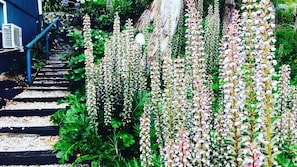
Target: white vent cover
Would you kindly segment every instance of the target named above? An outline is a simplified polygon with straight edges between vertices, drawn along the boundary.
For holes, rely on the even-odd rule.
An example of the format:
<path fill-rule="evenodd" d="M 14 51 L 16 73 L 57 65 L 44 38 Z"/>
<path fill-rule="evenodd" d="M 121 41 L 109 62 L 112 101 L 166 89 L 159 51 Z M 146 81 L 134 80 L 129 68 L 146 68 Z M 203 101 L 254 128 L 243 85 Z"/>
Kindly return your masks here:
<path fill-rule="evenodd" d="M 2 40 L 3 48 L 17 48 L 21 50 L 23 50 L 22 41 L 22 29 L 19 27 L 11 23 L 7 24 L 2 24 Z"/>

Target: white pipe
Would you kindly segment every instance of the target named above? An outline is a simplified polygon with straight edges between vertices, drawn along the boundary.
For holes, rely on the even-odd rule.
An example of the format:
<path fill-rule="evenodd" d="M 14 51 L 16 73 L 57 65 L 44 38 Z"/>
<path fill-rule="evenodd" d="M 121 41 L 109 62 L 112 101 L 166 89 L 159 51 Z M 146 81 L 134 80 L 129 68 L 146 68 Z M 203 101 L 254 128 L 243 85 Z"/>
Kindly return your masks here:
<path fill-rule="evenodd" d="M 7 11 L 6 2 L 4 0 L 0 0 L 0 2 L 3 6 L 3 22 L 4 20 L 3 24 L 7 24 Z"/>
<path fill-rule="evenodd" d="M 39 15 L 42 15 L 43 11 L 42 13 L 42 0 L 38 0 L 38 11 Z"/>

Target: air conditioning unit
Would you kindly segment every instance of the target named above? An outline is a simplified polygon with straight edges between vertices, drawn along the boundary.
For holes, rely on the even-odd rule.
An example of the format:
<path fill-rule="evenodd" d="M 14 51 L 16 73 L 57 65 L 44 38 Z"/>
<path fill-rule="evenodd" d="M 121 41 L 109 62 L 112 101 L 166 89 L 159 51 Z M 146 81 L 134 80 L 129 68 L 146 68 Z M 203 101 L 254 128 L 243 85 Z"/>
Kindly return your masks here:
<path fill-rule="evenodd" d="M 11 23 L 7 23 L 9 24 L 2 24 L 2 40 L 3 48 L 16 48 L 21 50 L 22 51 L 23 51 L 22 38 L 22 29 L 19 27 Z"/>

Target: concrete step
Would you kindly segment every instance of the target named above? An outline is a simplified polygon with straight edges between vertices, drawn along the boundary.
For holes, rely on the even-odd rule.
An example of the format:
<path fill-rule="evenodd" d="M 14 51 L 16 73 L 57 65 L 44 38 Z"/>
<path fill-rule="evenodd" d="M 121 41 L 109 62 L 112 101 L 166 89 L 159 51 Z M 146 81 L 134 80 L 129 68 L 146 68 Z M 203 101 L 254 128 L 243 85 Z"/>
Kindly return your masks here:
<path fill-rule="evenodd" d="M 73 165 L 69 164 L 48 164 L 44 165 L 3 165 L 0 167 L 70 167 Z M 84 165 L 86 166 L 79 165 L 81 166 L 75 166 L 78 167 L 89 167 L 89 165 Z"/>
<path fill-rule="evenodd" d="M 33 80 L 36 81 L 47 81 L 45 80 L 56 81 L 54 82 L 59 81 L 68 81 L 63 77 L 39 77 L 41 76 L 37 77 Z"/>
<path fill-rule="evenodd" d="M 0 133 L 0 152 L 7 152 L 34 151 L 40 151 L 51 150 L 53 149 L 53 145 L 59 140 L 59 136 L 41 136 L 33 134 L 20 134 L 4 133 Z"/>
<path fill-rule="evenodd" d="M 56 102 L 61 100 L 65 97 L 45 97 L 43 98 L 15 98 L 14 101 L 17 102 Z"/>
<path fill-rule="evenodd" d="M 8 102 L 6 106 L 1 109 L 0 108 L 0 113 L 6 111 L 4 112 L 13 111 L 27 111 L 34 110 L 32 111 L 41 110 L 45 110 L 43 111 L 50 110 L 55 110 L 64 108 L 68 105 L 64 104 L 57 104 L 57 102 Z"/>
<path fill-rule="evenodd" d="M 52 150 L 45 150 L 41 151 L 28 151 L 8 152 L 0 152 L 0 165 L 10 165 L 7 167 L 17 167 L 13 165 L 22 165 L 19 167 L 24 167 L 24 165 L 33 165 L 35 166 L 53 164 L 58 164 L 59 159 L 57 158 L 55 153 L 52 152 Z M 61 165 L 57 166 L 53 165 L 54 166 L 44 166 L 47 167 L 58 167 Z M 65 166 L 60 166 L 63 167 Z"/>
<path fill-rule="evenodd" d="M 53 56 L 49 56 L 49 60 L 57 60 L 64 61 L 66 60 L 62 57 L 58 55 L 51 55 Z"/>
<path fill-rule="evenodd" d="M 68 69 L 67 65 L 65 64 L 48 64 L 44 66 L 44 68 L 48 68 L 59 69 Z"/>
<path fill-rule="evenodd" d="M 46 64 L 65 64 L 65 62 L 60 60 L 48 60 L 47 59 Z"/>
<path fill-rule="evenodd" d="M 39 72 L 37 76 L 43 76 L 46 75 L 44 76 L 49 75 L 64 75 L 69 73 L 66 71 L 56 71 L 54 72 Z"/>
<path fill-rule="evenodd" d="M 50 120 L 50 116 L 26 116 L 22 117 L 8 116 L 4 116 L 0 117 L 0 128 L 2 128 L 9 127 L 7 128 L 16 127 L 40 127 L 49 126 L 53 126 L 53 125 Z"/>
<path fill-rule="evenodd" d="M 36 77 L 53 77 L 60 78 L 64 78 L 64 75 L 66 74 L 62 74 L 50 73 L 45 73 L 47 74 L 43 73 L 40 73 L 39 75 L 38 73 Z"/>
<path fill-rule="evenodd" d="M 41 69 L 39 72 L 39 73 L 52 72 L 64 73 L 68 73 L 68 70 L 70 69 L 59 69 L 47 68 L 43 68 L 45 69 Z"/>
<path fill-rule="evenodd" d="M 59 159 L 57 159 L 55 153 L 52 152 L 53 146 L 59 139 L 59 127 L 52 124 L 50 120 L 51 115 L 61 109 L 65 109 L 68 104 L 57 104 L 57 101 L 64 98 L 69 93 L 67 92 L 69 83 L 64 77 L 68 72 L 67 62 L 57 55 L 54 54 L 49 57 L 44 68 L 39 71 L 32 84 L 24 90 L 13 96 L 10 101 L 6 99 L 6 105 L 0 109 L 0 166 L 10 166 L 21 167 L 30 165 L 35 166 L 46 165 L 43 167 L 65 167 L 71 165 L 57 165 Z M 71 48 L 67 47 L 63 47 L 56 50 L 55 53 L 71 53 Z M 74 157 L 71 157 L 70 162 L 73 162 Z"/>
<path fill-rule="evenodd" d="M 19 94 L 13 98 L 13 101 L 22 102 L 53 102 L 57 101 L 56 102 L 64 98 L 68 93 L 67 91 L 41 91 L 31 90 L 27 90 Z"/>
<path fill-rule="evenodd" d="M 32 86 L 31 84 L 31 86 L 27 88 L 27 90 L 31 90 L 42 91 L 54 91 L 52 90 L 64 91 L 68 90 L 68 87 L 66 86 L 60 87 L 62 86 Z"/>
<path fill-rule="evenodd" d="M 59 77 L 63 78 L 65 74 L 66 75 L 68 72 L 61 73 L 55 72 L 46 72 L 44 73 L 38 73 L 36 77 Z"/>
<path fill-rule="evenodd" d="M 54 135 L 55 136 L 59 135 L 59 127 L 57 126 L 43 126 L 45 127 L 40 126 L 38 127 L 6 127 L 0 128 L 0 133 L 4 133 L 19 134 L 34 134 L 42 136 L 50 136 Z"/>
<path fill-rule="evenodd" d="M 32 85 L 30 86 L 37 86 L 46 87 L 57 86 L 62 87 L 66 87 L 70 84 L 69 83 L 68 81 L 34 81 Z"/>
<path fill-rule="evenodd" d="M 21 93 L 17 95 L 16 95 L 14 99 L 17 98 L 38 98 L 55 97 L 63 97 L 69 93 L 66 91 L 55 91 L 49 92 L 39 91 L 27 90 L 26 90 Z"/>
<path fill-rule="evenodd" d="M 59 109 L 16 109 L 18 110 L 14 109 L 8 110 L 4 109 L 0 110 L 0 116 L 13 116 L 17 117 L 32 116 L 46 116 L 51 115 L 58 111 L 58 110 L 63 109 L 61 108 Z"/>

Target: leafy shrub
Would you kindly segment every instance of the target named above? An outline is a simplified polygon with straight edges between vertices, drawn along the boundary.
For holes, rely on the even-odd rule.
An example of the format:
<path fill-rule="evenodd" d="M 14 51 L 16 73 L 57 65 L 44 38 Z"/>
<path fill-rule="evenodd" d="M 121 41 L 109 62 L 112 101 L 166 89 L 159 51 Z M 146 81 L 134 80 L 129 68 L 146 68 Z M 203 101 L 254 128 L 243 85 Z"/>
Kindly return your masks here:
<path fill-rule="evenodd" d="M 94 129 L 90 125 L 90 121 L 86 113 L 86 106 L 82 97 L 78 95 L 69 95 L 66 99 L 69 104 L 69 108 L 65 109 L 66 110 L 61 110 L 54 114 L 51 119 L 55 123 L 59 123 L 61 126 L 60 130 L 59 135 L 63 140 L 59 140 L 54 146 L 54 150 L 58 150 L 57 157 L 61 158 L 61 162 L 69 161 L 72 156 L 75 155 L 77 159 L 76 162 L 81 162 L 83 158 L 83 160 L 87 160 L 97 158 L 97 156 L 79 156 L 85 154 L 83 153 L 88 153 L 88 155 L 92 154 L 97 155 L 101 155 L 105 148 L 99 149 L 99 148 L 103 147 L 100 136 L 96 135 L 92 135 L 95 133 Z"/>
<path fill-rule="evenodd" d="M 68 35 L 70 39 L 70 42 L 75 51 L 70 54 L 65 54 L 60 56 L 64 57 L 67 61 L 68 65 L 70 69 L 67 75 L 65 76 L 67 80 L 71 81 L 70 83 L 70 87 L 72 91 L 79 89 L 84 89 L 85 81 L 85 71 L 84 66 L 85 68 L 84 41 L 81 32 L 70 32 Z M 107 35 L 104 31 L 100 30 L 92 30 L 91 32 L 94 50 L 95 61 L 99 61 L 103 56 L 104 50 L 104 46 Z"/>
<path fill-rule="evenodd" d="M 70 160 L 74 161 L 73 165 L 83 162 L 90 162 L 110 166 L 123 166 L 131 160 L 138 162 L 132 157 L 138 157 L 139 151 L 139 136 L 138 138 L 139 130 L 138 119 L 142 112 L 143 106 L 147 98 L 147 93 L 140 93 L 135 96 L 134 105 L 134 113 L 132 116 L 132 122 L 130 126 L 124 126 L 119 118 L 113 118 L 109 127 L 106 127 L 104 123 L 104 118 L 103 114 L 99 114 L 98 118 L 99 126 L 98 132 L 92 125 L 86 109 L 85 100 L 84 96 L 78 92 L 72 95 L 68 95 L 64 101 L 69 104 L 69 107 L 63 110 L 57 112 L 50 118 L 54 123 L 60 125 L 60 131 L 59 135 L 62 140 L 60 140 L 55 144 L 54 149 L 57 153 L 57 157 L 61 159 L 60 162 L 64 163 Z M 101 110 L 99 113 L 103 113 Z"/>
<path fill-rule="evenodd" d="M 57 113 L 53 118 L 55 122 L 61 124 L 61 135 L 62 140 L 54 147 L 62 161 L 67 161 L 71 155 L 76 155 L 75 163 L 88 161 L 94 165 L 119 166 L 140 165 L 138 158 L 140 153 L 141 164 L 160 166 L 164 165 L 186 166 L 190 164 L 196 166 L 224 165 L 229 166 L 260 166 L 265 163 L 269 167 L 277 163 L 283 166 L 296 166 L 293 161 L 296 157 L 296 135 L 292 141 L 293 145 L 283 145 L 295 132 L 297 108 L 297 96 L 293 97 L 296 91 L 287 90 L 289 86 L 287 81 L 278 88 L 274 68 L 274 40 L 272 26 L 273 15 L 267 12 L 267 8 L 272 7 L 268 2 L 262 3 L 264 7 L 250 12 L 248 5 L 243 5 L 246 18 L 239 21 L 239 13 L 235 10 L 232 24 L 228 26 L 222 42 L 220 65 L 219 74 L 213 74 L 213 79 L 206 74 L 204 64 L 203 31 L 200 18 L 195 16 L 199 15 L 192 5 L 195 0 L 189 0 L 187 24 L 189 29 L 186 33 L 187 39 L 185 57 L 175 59 L 171 57 L 170 53 L 164 55 L 162 62 L 151 57 L 151 85 L 150 101 L 146 91 L 138 91 L 131 93 L 133 97 L 130 124 L 125 125 L 121 115 L 123 111 L 123 100 L 119 101 L 115 98 L 123 99 L 127 96 L 118 93 L 117 86 L 131 88 L 131 83 L 137 79 L 126 80 L 127 75 L 123 75 L 124 80 L 116 80 L 121 74 L 117 69 L 115 62 L 122 62 L 113 55 L 118 52 L 129 55 L 134 48 L 126 47 L 130 40 L 123 41 L 118 38 L 131 35 L 131 28 L 127 29 L 123 36 L 118 34 L 117 39 L 111 39 L 105 52 L 108 53 L 103 62 L 103 67 L 89 73 L 93 74 L 104 69 L 101 77 L 93 77 L 102 81 L 109 80 L 101 85 L 97 86 L 96 91 L 101 86 L 106 92 L 101 95 L 97 107 L 97 129 L 93 127 L 87 108 L 83 103 L 89 103 L 78 100 L 85 95 L 76 94 L 70 103 L 70 107 Z M 295 48 L 286 46 L 282 52 L 278 50 L 281 63 L 285 62 L 281 53 L 289 53 Z M 116 110 L 107 125 L 105 115 L 107 109 Z M 265 25 L 264 29 L 269 33 L 259 31 L 255 32 L 248 28 L 260 25 Z M 129 71 L 131 67 L 130 60 L 120 65 L 128 66 L 124 71 L 130 75 L 134 75 L 133 70 Z M 288 37 L 279 32 L 278 37 L 280 43 L 286 43 Z M 250 1 L 246 4 L 258 6 L 258 1 Z M 141 121 L 150 124 L 137 125 L 141 114 Z M 222 101 L 218 103 L 212 104 L 214 97 Z M 285 118 L 289 115 L 294 113 L 294 117 Z M 289 94 L 284 96 L 280 90 Z M 271 19 L 259 19 L 263 16 Z M 239 25 L 246 26 L 242 30 Z M 82 38 L 77 37 L 80 44 Z M 262 24 L 256 25 L 256 20 Z M 113 103 L 105 107 L 108 102 Z M 90 98 L 87 92 L 86 99 Z M 279 121 L 284 118 L 288 121 Z M 213 91 L 220 96 L 215 96 Z M 84 59 L 80 56 L 79 61 Z M 279 102 L 284 99 L 285 103 Z M 214 79 L 215 84 L 211 84 Z M 295 38 L 293 33 L 291 37 Z"/>
<path fill-rule="evenodd" d="M 295 31 L 291 27 L 287 26 L 282 26 L 282 27 L 276 30 L 277 44 L 276 42 L 277 50 L 277 56 L 278 64 L 277 68 L 284 64 L 289 64 L 291 68 L 291 76 L 292 80 L 291 81 L 293 85 L 297 85 L 297 64 L 296 66 L 297 60 L 297 35 Z"/>
<path fill-rule="evenodd" d="M 101 29 L 106 30 L 110 30 L 112 27 L 115 12 L 118 12 L 121 17 L 125 19 L 131 18 L 136 20 L 140 15 L 145 8 L 153 1 L 151 0 L 81 0 L 76 2 L 69 0 L 55 1 L 45 0 L 43 3 L 43 8 L 45 12 L 58 12 L 62 11 L 71 13 L 81 17 L 88 13 L 91 18 L 92 27 Z"/>
<path fill-rule="evenodd" d="M 133 77 L 133 80 L 126 80 L 132 77 L 132 73 L 138 74 L 136 70 L 131 63 L 135 63 L 136 57 L 141 55 L 137 51 L 141 51 L 141 46 L 135 47 L 138 45 L 132 40 L 132 36 L 126 36 L 122 38 L 117 37 L 117 39 L 127 41 L 121 43 L 113 38 L 106 45 L 108 50 L 114 50 L 108 54 L 105 50 L 105 56 L 100 64 L 105 66 L 103 62 L 108 62 L 109 58 L 118 58 L 119 61 L 113 61 L 113 63 L 127 61 L 124 68 L 128 63 L 133 71 L 129 69 L 125 72 L 115 70 L 114 73 L 108 70 L 103 72 L 109 73 L 115 77 L 122 75 L 127 76 L 122 78 L 124 83 L 131 82 L 131 85 L 127 89 L 131 89 L 128 91 L 130 99 L 124 100 L 127 104 L 131 104 L 129 111 L 129 124 L 124 124 L 122 112 L 123 108 L 123 101 L 113 103 L 114 110 L 110 121 L 106 124 L 106 112 L 101 104 L 105 104 L 107 98 L 106 94 L 98 97 L 98 105 L 94 107 L 96 109 L 95 120 L 88 110 L 88 105 L 96 105 L 96 103 L 88 103 L 88 99 L 95 100 L 91 98 L 90 89 L 91 85 L 87 83 L 98 78 L 95 82 L 100 82 L 105 80 L 105 75 L 100 75 L 103 73 L 97 73 L 96 69 L 93 65 L 100 56 L 90 53 L 93 47 L 91 42 L 95 41 L 90 38 L 90 34 L 93 38 L 95 33 L 92 30 L 92 35 L 84 27 L 84 41 L 80 35 L 75 33 L 70 35 L 75 36 L 73 45 L 77 51 L 83 50 L 82 46 L 85 45 L 86 49 L 84 57 L 80 55 L 76 56 L 75 61 L 79 60 L 81 68 L 75 68 L 85 70 L 85 74 L 79 71 L 80 75 L 86 75 L 80 81 L 86 79 L 87 86 L 85 92 L 83 91 L 85 87 L 81 87 L 81 91 L 77 91 L 73 95 L 69 95 L 64 102 L 68 103 L 69 107 L 64 110 L 61 110 L 52 116 L 52 121 L 61 126 L 60 132 L 60 136 L 62 140 L 58 141 L 54 148 L 62 163 L 67 162 L 71 156 L 75 155 L 74 160 L 74 164 L 82 162 L 88 162 L 108 166 L 122 166 L 129 165 L 130 161 L 137 165 L 139 161 L 134 158 L 139 156 L 139 125 L 138 120 L 142 112 L 144 104 L 149 96 L 145 90 L 135 89 L 131 94 L 129 91 L 135 86 L 132 82 L 140 78 Z M 124 87 L 123 83 L 112 82 L 113 85 L 120 89 Z M 125 36 L 129 31 L 129 35 L 134 35 L 127 29 L 131 30 L 131 24 L 123 33 Z M 68 55 L 63 56 L 68 57 L 70 61 L 70 65 L 77 65 L 72 62 L 73 58 Z M 116 51 L 116 47 L 120 48 L 120 44 L 124 44 L 121 50 Z M 100 48 L 96 48 L 95 52 L 101 53 Z M 103 88 L 98 86 L 98 92 Z M 124 53 L 128 48 L 130 52 Z M 95 127 L 93 120 L 97 121 Z M 113 64 L 111 63 L 109 67 L 113 67 Z M 119 31 L 120 23 L 117 26 Z M 127 92 L 125 90 L 121 92 Z M 92 66 L 95 68 L 90 68 Z"/>
<path fill-rule="evenodd" d="M 276 9 L 276 13 L 278 24 L 294 24 L 294 20 L 293 9 L 289 9 L 285 10 Z"/>

